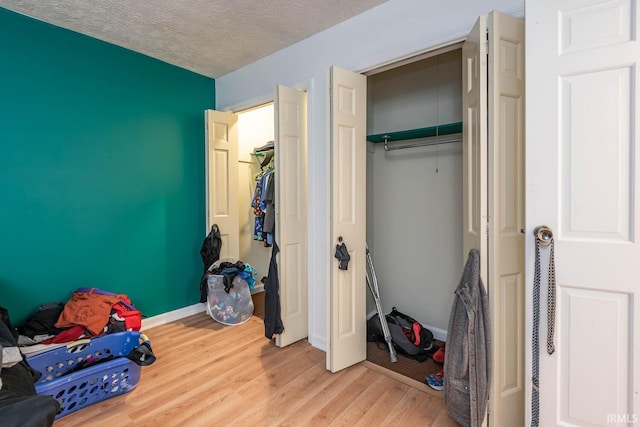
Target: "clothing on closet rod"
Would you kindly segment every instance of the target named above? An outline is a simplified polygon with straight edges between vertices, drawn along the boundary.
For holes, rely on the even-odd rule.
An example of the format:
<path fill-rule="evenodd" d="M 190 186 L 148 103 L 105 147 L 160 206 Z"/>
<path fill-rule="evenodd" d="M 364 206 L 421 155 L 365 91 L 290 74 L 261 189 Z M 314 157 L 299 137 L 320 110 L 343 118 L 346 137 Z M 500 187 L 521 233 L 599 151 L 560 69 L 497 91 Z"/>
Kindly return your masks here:
<path fill-rule="evenodd" d="M 273 150 L 267 152 L 266 158 L 270 159 L 268 162 L 264 161 L 261 164 L 261 172 L 255 176 L 255 189 L 251 204 L 254 211 L 255 218 L 254 223 L 254 240 L 262 241 L 265 247 L 269 247 L 273 244 L 273 240 L 275 221 L 275 210 L 274 203 L 275 185 L 273 163 Z"/>
<path fill-rule="evenodd" d="M 275 208 L 274 204 L 275 194 L 275 171 L 270 176 L 266 186 L 265 193 L 263 198 L 264 210 L 264 217 L 263 232 L 270 236 L 271 241 L 274 233 L 275 225 Z"/>

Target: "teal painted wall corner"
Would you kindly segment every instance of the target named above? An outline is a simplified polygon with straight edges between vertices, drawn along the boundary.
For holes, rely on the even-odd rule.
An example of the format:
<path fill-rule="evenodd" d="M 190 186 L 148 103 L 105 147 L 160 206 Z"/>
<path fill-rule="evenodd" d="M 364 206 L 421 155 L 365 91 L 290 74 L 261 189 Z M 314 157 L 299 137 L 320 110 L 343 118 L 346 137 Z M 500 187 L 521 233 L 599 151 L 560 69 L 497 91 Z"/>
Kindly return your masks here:
<path fill-rule="evenodd" d="M 127 294 L 147 317 L 199 302 L 199 281 L 202 269 L 199 251 L 204 234 L 204 109 L 215 108 L 215 81 L 161 61 L 8 11 L 0 7 L 0 80 L 4 86 L 0 98 L 0 291 L 0 306 L 8 308 L 14 324 L 19 324 L 41 304 L 56 301 L 66 302 L 76 288 L 86 286 Z"/>

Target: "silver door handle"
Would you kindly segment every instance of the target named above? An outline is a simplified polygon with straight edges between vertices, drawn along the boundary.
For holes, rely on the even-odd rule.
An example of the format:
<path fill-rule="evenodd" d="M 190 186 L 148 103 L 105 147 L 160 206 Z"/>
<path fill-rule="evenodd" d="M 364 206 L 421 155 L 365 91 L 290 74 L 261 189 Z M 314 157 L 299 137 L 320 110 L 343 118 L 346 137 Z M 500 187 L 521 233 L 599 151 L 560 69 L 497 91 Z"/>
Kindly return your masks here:
<path fill-rule="evenodd" d="M 553 230 L 549 227 L 545 225 L 537 226 L 534 232 L 534 236 L 541 246 L 549 246 L 552 241 L 554 236 L 553 234 Z"/>

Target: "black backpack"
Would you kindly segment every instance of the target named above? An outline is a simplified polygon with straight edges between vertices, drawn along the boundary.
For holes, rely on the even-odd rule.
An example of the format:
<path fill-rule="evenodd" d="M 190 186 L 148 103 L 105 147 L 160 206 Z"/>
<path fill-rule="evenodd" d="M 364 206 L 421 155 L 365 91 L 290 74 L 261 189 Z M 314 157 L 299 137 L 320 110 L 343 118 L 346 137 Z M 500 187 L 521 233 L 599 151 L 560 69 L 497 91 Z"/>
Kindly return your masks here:
<path fill-rule="evenodd" d="M 420 361 L 425 361 L 435 348 L 433 341 L 433 335 L 431 331 L 424 327 L 418 322 L 410 316 L 398 311 L 394 306 L 390 314 L 385 315 L 389 329 L 392 342 L 397 351 L 402 354 Z M 378 314 L 375 314 L 367 323 L 368 341 L 384 342 L 384 336 Z"/>
<path fill-rule="evenodd" d="M 221 234 L 218 225 L 214 224 L 202 244 L 200 252 L 204 268 L 200 283 L 200 298 L 199 302 L 203 303 L 207 302 L 207 289 L 208 270 L 220 257 L 220 253 L 222 245 Z"/>

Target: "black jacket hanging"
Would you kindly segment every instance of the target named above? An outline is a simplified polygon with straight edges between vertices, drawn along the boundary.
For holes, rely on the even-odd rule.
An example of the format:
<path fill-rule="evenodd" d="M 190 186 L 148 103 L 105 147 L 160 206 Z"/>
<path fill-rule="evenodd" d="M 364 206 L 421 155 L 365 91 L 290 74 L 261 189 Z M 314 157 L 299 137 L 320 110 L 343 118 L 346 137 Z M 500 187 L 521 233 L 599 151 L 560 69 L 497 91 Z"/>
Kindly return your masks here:
<path fill-rule="evenodd" d="M 267 277 L 263 279 L 265 286 L 265 314 L 264 318 L 265 330 L 265 336 L 270 339 L 273 337 L 273 334 L 280 334 L 285 330 L 281 318 L 281 310 L 279 292 L 279 287 L 278 270 L 276 258 L 279 249 L 274 239 L 272 249 L 272 253 Z"/>
<path fill-rule="evenodd" d="M 220 232 L 218 225 L 214 224 L 211 228 L 211 230 L 203 242 L 200 252 L 202 259 L 204 268 L 203 275 L 200 282 L 200 302 L 203 303 L 207 301 L 207 271 L 212 264 L 219 260 L 222 243 Z"/>

